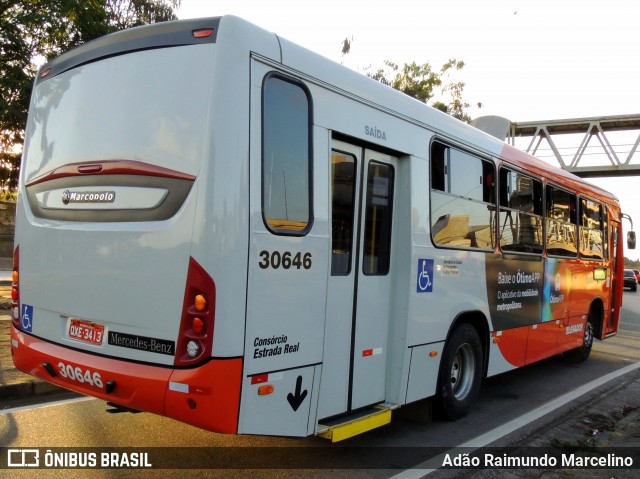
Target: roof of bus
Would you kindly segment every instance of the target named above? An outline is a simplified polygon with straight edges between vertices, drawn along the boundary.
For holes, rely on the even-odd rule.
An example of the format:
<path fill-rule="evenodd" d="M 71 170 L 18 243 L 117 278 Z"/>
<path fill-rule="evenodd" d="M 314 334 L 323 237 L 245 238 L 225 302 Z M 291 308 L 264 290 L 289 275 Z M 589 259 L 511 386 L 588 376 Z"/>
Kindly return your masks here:
<path fill-rule="evenodd" d="M 603 200 L 619 204 L 617 197 L 612 193 L 597 186 L 590 182 L 567 171 L 543 161 L 508 144 L 505 143 L 500 158 L 516 166 L 529 171 L 540 177 L 543 177 L 550 181 L 565 187 L 583 192 L 588 195 L 595 196 Z"/>
<path fill-rule="evenodd" d="M 374 107 L 434 132 L 440 136 L 472 149 L 482 151 L 546 179 L 606 200 L 618 202 L 614 195 L 572 174 L 523 152 L 467 124 L 372 79 L 276 35 L 272 34 L 282 56 L 275 60 L 309 77 L 320 81 Z M 127 51 L 216 41 L 216 37 L 228 28 L 257 39 L 254 51 L 262 51 L 265 30 L 235 16 L 228 16 L 175 21 L 138 27 L 108 35 L 76 48 L 45 64 L 39 71 L 54 70 L 47 78 L 91 60 Z M 191 32 L 212 27 L 216 30 L 214 36 L 199 38 L 193 36 Z M 39 76 L 38 81 L 46 79 Z"/>
<path fill-rule="evenodd" d="M 105 58 L 127 52 L 166 47 L 195 44 L 212 43 L 216 41 L 219 23 L 222 17 L 207 18 L 166 22 L 140 26 L 118 31 L 95 39 L 71 49 L 41 66 L 36 77 L 36 84 L 54 77 L 63 72 L 98 59 Z M 196 31 L 211 31 L 210 35 L 195 35 Z"/>
<path fill-rule="evenodd" d="M 549 164 L 457 119 L 361 74 L 306 49 L 298 45 L 280 38 L 282 57 L 282 63 L 358 97 L 365 101 L 400 117 L 421 125 L 438 134 L 474 149 L 482 151 L 559 185 L 580 191 L 586 194 L 608 202 L 619 203 L 615 195 L 581 178 L 554 165 Z"/>

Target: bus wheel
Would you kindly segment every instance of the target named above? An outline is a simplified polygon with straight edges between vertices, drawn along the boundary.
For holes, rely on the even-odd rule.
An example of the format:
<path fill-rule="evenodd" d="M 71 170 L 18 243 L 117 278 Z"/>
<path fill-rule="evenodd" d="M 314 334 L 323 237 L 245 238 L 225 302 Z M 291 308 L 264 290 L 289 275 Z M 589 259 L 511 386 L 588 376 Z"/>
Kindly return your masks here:
<path fill-rule="evenodd" d="M 438 399 L 439 405 L 447 417 L 455 420 L 466 415 L 479 393 L 482 373 L 483 357 L 481 343 L 478 333 L 474 327 L 468 324 L 461 324 L 452 334 L 445 347 L 440 367 L 438 382 Z"/>
<path fill-rule="evenodd" d="M 583 343 L 581 347 L 564 352 L 564 357 L 568 362 L 575 363 L 583 362 L 587 360 L 591 351 L 594 339 L 594 330 L 592 313 L 590 313 L 584 329 Z"/>

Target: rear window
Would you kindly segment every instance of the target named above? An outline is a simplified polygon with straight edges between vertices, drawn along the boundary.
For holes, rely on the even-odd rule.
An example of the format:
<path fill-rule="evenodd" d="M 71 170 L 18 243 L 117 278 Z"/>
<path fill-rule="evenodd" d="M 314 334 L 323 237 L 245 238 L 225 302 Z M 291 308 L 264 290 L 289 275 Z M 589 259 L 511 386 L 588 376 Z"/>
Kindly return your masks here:
<path fill-rule="evenodd" d="M 263 192 L 263 211 L 265 223 L 274 233 L 300 235 L 307 231 L 311 222 L 311 132 L 311 109 L 310 98 L 305 87 L 291 79 L 272 74 L 265 78 L 263 88 L 263 149 L 262 170 Z"/>
<path fill-rule="evenodd" d="M 27 183 L 45 173 L 66 164 L 106 160 L 132 160 L 144 162 L 196 175 L 203 157 L 210 105 L 211 66 L 214 44 L 207 44 L 149 50 L 116 56 L 74 68 L 37 85 L 34 91 L 30 108 L 28 128 L 29 137 L 25 146 L 25 161 L 23 173 Z"/>

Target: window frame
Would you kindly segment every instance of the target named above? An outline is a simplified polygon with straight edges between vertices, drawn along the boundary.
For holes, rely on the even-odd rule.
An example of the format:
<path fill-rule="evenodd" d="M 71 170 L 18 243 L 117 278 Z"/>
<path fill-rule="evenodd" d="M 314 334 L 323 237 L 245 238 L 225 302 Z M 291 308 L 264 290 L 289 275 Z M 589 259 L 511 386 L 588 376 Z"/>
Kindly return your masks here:
<path fill-rule="evenodd" d="M 511 164 L 506 162 L 499 165 L 498 172 L 498 187 L 497 191 L 498 195 L 497 201 L 498 207 L 497 219 L 498 227 L 498 232 L 497 237 L 501 252 L 509 254 L 516 254 L 540 256 L 544 255 L 546 251 L 545 198 L 545 183 L 542 177 L 535 176 L 534 174 L 523 170 Z M 502 211 L 513 212 L 531 217 L 538 217 L 541 222 L 540 232 L 541 234 L 541 239 L 540 243 L 533 243 L 532 246 L 539 245 L 540 247 L 539 251 L 524 251 L 520 249 L 516 249 L 504 248 L 501 241 L 504 228 L 501 224 L 501 216 Z M 534 200 L 534 211 L 530 212 L 510 206 L 503 205 L 503 170 L 523 176 L 528 178 L 539 185 L 540 199 L 539 205 L 535 200 L 535 193 L 533 194 Z M 539 213 L 534 212 L 537 205 L 540 208 Z M 517 243 L 511 243 L 512 246 Z"/>
<path fill-rule="evenodd" d="M 313 145 L 314 141 L 313 134 L 313 103 L 310 91 L 306 85 L 299 80 L 275 71 L 266 74 L 263 78 L 261 92 L 261 190 L 260 194 L 261 198 L 261 213 L 264 225 L 270 233 L 280 236 L 289 236 L 300 237 L 305 236 L 311 231 L 314 221 L 314 191 L 313 184 L 314 170 Z M 265 164 L 265 139 L 266 135 L 265 128 L 265 97 L 268 81 L 276 79 L 298 87 L 306 95 L 308 109 L 307 114 L 307 165 L 308 187 L 307 197 L 308 201 L 308 216 L 306 225 L 303 229 L 297 230 L 291 230 L 280 228 L 274 228 L 269 222 L 266 214 L 265 203 Z"/>
<path fill-rule="evenodd" d="M 394 215 L 396 200 L 395 196 L 396 190 L 395 184 L 396 172 L 394 165 L 384 162 L 376 160 L 369 160 L 366 165 L 366 169 L 363 173 L 363 184 L 366 188 L 363 197 L 362 219 L 363 223 L 362 236 L 362 247 L 360 256 L 360 260 L 362 264 L 361 271 L 364 276 L 388 276 L 391 270 L 392 255 L 393 251 L 392 247 L 394 220 Z M 368 234 L 370 225 L 369 221 L 370 217 L 370 207 L 375 206 L 374 199 L 375 180 L 376 176 L 373 177 L 374 182 L 371 186 L 369 182 L 371 169 L 376 167 L 380 167 L 387 168 L 390 174 L 388 177 L 387 199 L 391 204 L 385 206 L 385 212 L 388 216 L 388 223 L 387 228 L 383 230 L 384 238 L 380 238 L 377 243 L 378 251 L 377 259 L 380 259 L 380 246 L 384 244 L 385 260 L 383 263 L 377 262 L 375 270 L 367 268 L 365 263 L 367 243 L 370 237 Z M 379 265 L 383 264 L 383 268 Z"/>
<path fill-rule="evenodd" d="M 331 148 L 331 221 L 330 225 L 331 229 L 331 263 L 330 272 L 331 276 L 350 276 L 352 269 L 353 257 L 357 241 L 357 235 L 354 234 L 357 229 L 356 220 L 357 216 L 357 199 L 356 195 L 358 188 L 357 182 L 358 174 L 358 159 L 356 155 L 350 152 L 343 151 L 338 148 Z M 353 179 L 351 196 L 350 235 L 347 267 L 346 271 L 337 269 L 335 248 L 335 244 L 334 217 L 336 209 L 335 182 L 335 178 L 333 158 L 336 153 L 344 155 L 351 158 L 353 162 Z"/>
<path fill-rule="evenodd" d="M 606 204 L 602 201 L 593 198 L 588 195 L 582 194 L 578 194 L 578 251 L 580 259 L 586 261 L 594 261 L 603 262 L 607 260 L 607 256 L 605 247 L 607 243 L 605 239 L 605 234 L 607 234 L 605 227 Z M 600 229 L 587 228 L 588 231 L 596 230 L 601 232 L 601 249 L 602 253 L 600 257 L 594 256 L 589 256 L 582 253 L 582 229 L 584 228 L 582 224 L 582 205 L 583 200 L 589 201 L 597 204 L 600 208 L 600 221 L 599 219 Z"/>
<path fill-rule="evenodd" d="M 544 219 L 544 237 L 545 239 L 544 246 L 547 256 L 572 259 L 579 257 L 579 226 L 578 221 L 579 199 L 579 195 L 576 191 L 561 187 L 552 182 L 548 182 L 543 185 L 544 191 L 544 203 L 543 207 Z M 549 252 L 548 243 L 548 221 L 552 219 L 548 213 L 549 209 L 548 193 L 549 189 L 561 191 L 573 197 L 575 201 L 575 211 L 572 213 L 574 222 L 569 221 L 570 224 L 575 226 L 575 237 L 573 245 L 576 249 L 575 254 L 562 254 L 553 252 Z M 562 223 L 568 223 L 563 221 Z"/>
<path fill-rule="evenodd" d="M 497 232 L 497 213 L 498 209 L 497 194 L 497 176 L 498 166 L 493 158 L 466 149 L 439 138 L 434 137 L 429 146 L 429 180 L 428 184 L 429 194 L 429 234 L 434 248 L 473 251 L 489 253 L 496 251 L 498 243 Z M 453 200 L 462 200 L 470 202 L 476 205 L 484 205 L 493 215 L 493 220 L 489 216 L 489 233 L 494 245 L 489 247 L 473 246 L 473 240 L 470 245 L 452 245 L 445 243 L 437 242 L 434 233 L 434 227 L 440 219 L 448 215 L 440 215 L 435 219 L 433 204 L 433 193 L 449 197 Z M 490 188 L 482 193 L 483 199 L 479 200 L 447 191 L 447 181 L 445 176 L 449 173 L 443 172 L 443 179 L 434 179 L 434 152 L 436 148 L 442 149 L 445 163 L 443 167 L 446 172 L 446 165 L 447 150 L 455 150 L 476 160 L 482 165 L 483 181 L 489 176 L 485 172 L 485 166 L 491 167 L 492 184 L 488 187 L 483 182 L 483 189 Z M 444 189 L 433 187 L 435 182 Z"/>

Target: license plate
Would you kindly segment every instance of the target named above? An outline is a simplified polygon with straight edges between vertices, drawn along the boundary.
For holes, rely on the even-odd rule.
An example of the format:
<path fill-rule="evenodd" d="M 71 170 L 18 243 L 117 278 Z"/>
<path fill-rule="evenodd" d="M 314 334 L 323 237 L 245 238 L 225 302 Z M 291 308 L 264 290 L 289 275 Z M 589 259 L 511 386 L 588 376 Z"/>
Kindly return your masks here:
<path fill-rule="evenodd" d="M 90 322 L 76 319 L 71 319 L 68 333 L 70 338 L 76 340 L 91 344 L 101 345 L 104 335 L 104 327 L 105 326 Z"/>

